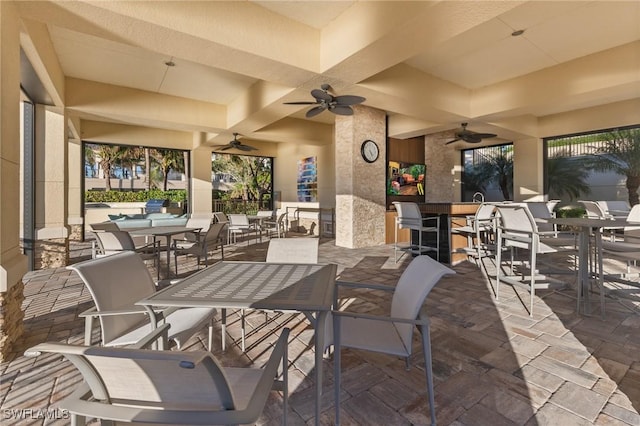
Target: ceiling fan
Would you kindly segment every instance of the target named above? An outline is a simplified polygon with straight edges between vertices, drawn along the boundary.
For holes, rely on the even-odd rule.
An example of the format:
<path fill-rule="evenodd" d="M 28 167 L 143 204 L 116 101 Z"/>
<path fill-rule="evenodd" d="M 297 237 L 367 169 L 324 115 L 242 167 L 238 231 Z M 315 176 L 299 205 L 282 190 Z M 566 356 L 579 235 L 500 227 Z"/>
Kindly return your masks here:
<path fill-rule="evenodd" d="M 251 151 L 259 149 L 252 146 L 242 144 L 237 138 L 240 133 L 233 133 L 234 137 L 228 144 L 220 145 L 213 146 L 214 151 L 223 151 L 231 149 L 237 149 L 243 151 Z"/>
<path fill-rule="evenodd" d="M 455 133 L 455 139 L 448 142 L 444 145 L 447 145 L 461 140 L 468 143 L 480 143 L 484 139 L 493 138 L 497 136 L 496 134 L 488 133 L 479 133 L 471 131 L 466 128 L 469 123 L 462 123 L 462 129 Z"/>
<path fill-rule="evenodd" d="M 331 89 L 329 84 L 322 84 L 320 89 L 312 89 L 311 94 L 315 99 L 315 101 L 285 102 L 285 104 L 292 105 L 317 105 L 310 109 L 305 114 L 308 119 L 315 116 L 326 110 L 338 115 L 353 115 L 353 109 L 350 107 L 363 102 L 367 99 L 361 96 L 349 95 L 334 96 L 327 92 Z"/>

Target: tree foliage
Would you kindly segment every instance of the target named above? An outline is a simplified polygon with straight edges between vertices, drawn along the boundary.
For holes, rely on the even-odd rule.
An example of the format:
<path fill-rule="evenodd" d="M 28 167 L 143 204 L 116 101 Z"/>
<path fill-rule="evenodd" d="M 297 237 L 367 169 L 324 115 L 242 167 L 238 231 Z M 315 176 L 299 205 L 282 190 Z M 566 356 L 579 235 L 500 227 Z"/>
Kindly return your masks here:
<path fill-rule="evenodd" d="M 185 158 L 182 151 L 167 149 L 154 149 L 151 154 L 156 161 L 162 174 L 163 186 L 163 190 L 167 192 L 168 186 L 168 176 L 170 171 L 173 170 L 180 173 L 184 172 L 186 168 L 185 163 Z"/>
<path fill-rule="evenodd" d="M 624 129 L 603 133 L 601 139 L 603 143 L 593 146 L 594 153 L 590 154 L 586 161 L 586 166 L 593 170 L 603 172 L 613 172 L 622 175 L 626 177 L 626 187 L 628 191 L 628 197 L 629 204 L 633 206 L 639 202 L 638 191 L 640 187 L 640 128 Z"/>
<path fill-rule="evenodd" d="M 231 198 L 240 198 L 245 201 L 262 201 L 266 195 L 271 194 L 271 178 L 272 174 L 271 167 L 271 159 L 264 157 L 258 157 L 230 154 L 214 154 L 212 161 L 212 172 L 230 175 L 235 184 L 230 194 Z"/>
<path fill-rule="evenodd" d="M 546 172 L 548 184 L 547 191 L 561 198 L 565 195 L 574 200 L 580 198 L 581 195 L 585 195 L 590 193 L 590 187 L 587 182 L 589 175 L 589 171 L 580 157 L 571 157 L 568 150 L 562 150 L 546 161 Z"/>
<path fill-rule="evenodd" d="M 481 159 L 474 164 L 465 165 L 463 183 L 467 191 L 474 191 L 485 192 L 490 184 L 496 184 L 500 190 L 504 200 L 510 200 L 513 186 L 513 149 L 512 145 L 504 145 L 495 149 L 484 151 L 478 149 L 478 153 Z"/>

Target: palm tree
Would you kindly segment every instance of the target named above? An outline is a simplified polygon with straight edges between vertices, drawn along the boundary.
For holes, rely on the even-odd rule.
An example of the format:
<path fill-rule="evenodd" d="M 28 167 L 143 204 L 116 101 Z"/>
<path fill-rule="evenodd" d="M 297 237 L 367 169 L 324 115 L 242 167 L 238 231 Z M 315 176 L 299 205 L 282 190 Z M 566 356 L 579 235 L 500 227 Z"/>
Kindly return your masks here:
<path fill-rule="evenodd" d="M 564 150 L 555 154 L 552 158 L 548 158 L 546 164 L 547 193 L 552 193 L 560 198 L 565 194 L 572 200 L 579 198 L 581 194 L 588 194 L 590 191 L 590 187 L 587 182 L 589 175 L 589 170 L 585 167 L 584 162 L 580 157 L 571 157 L 569 150 Z"/>
<path fill-rule="evenodd" d="M 151 149 L 145 146 L 144 151 L 145 173 L 145 188 L 148 192 L 151 188 L 151 155 L 150 153 Z"/>
<path fill-rule="evenodd" d="M 85 172 L 85 177 L 87 173 L 87 166 L 90 166 L 91 173 L 88 177 L 94 177 L 95 175 L 96 155 L 94 151 L 96 147 L 94 145 L 86 143 L 84 146 L 84 150 Z"/>
<path fill-rule="evenodd" d="M 121 147 L 121 162 L 124 170 L 125 166 L 128 166 L 131 172 L 131 178 L 136 179 L 136 166 L 140 160 L 142 156 L 142 148 L 138 147 L 130 146 Z M 124 172 L 123 175 L 124 178 Z"/>
<path fill-rule="evenodd" d="M 464 178 L 463 183 L 466 191 L 476 191 L 485 192 L 487 187 L 491 183 L 496 183 L 500 189 L 504 200 L 510 200 L 513 186 L 513 149 L 512 145 L 503 145 L 505 146 L 492 147 L 483 152 L 479 150 L 481 160 L 472 165 L 465 167 Z M 485 148 L 480 148 L 480 150 L 485 150 Z"/>
<path fill-rule="evenodd" d="M 180 173 L 184 172 L 185 163 L 182 151 L 167 149 L 156 149 L 156 160 L 158 163 L 163 176 L 163 190 L 167 192 L 168 186 L 168 176 L 170 171 L 173 170 Z"/>
<path fill-rule="evenodd" d="M 604 133 L 602 137 L 602 145 L 593 146 L 595 152 L 587 157 L 586 163 L 588 167 L 596 171 L 605 172 L 614 172 L 626 177 L 626 186 L 628 193 L 628 201 L 631 206 L 639 203 L 638 189 L 640 188 L 640 128 L 616 130 L 610 132 Z"/>
<path fill-rule="evenodd" d="M 119 160 L 121 157 L 121 147 L 102 144 L 98 145 L 95 145 L 95 150 L 96 156 L 100 158 L 100 166 L 103 172 L 105 181 L 105 190 L 108 191 L 112 190 L 110 180 L 111 176 L 112 168 Z"/>

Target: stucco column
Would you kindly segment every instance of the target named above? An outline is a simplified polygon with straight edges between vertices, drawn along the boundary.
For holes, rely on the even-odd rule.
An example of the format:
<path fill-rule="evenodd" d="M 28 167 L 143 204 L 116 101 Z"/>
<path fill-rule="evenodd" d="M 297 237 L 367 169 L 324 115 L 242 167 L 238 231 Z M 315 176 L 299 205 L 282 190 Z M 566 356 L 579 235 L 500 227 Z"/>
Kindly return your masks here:
<path fill-rule="evenodd" d="M 532 138 L 514 141 L 513 146 L 513 200 L 517 202 L 527 200 L 533 197 L 544 195 L 543 162 L 543 144 L 539 139 Z"/>
<path fill-rule="evenodd" d="M 83 195 L 82 192 L 82 181 L 84 178 L 83 166 L 84 158 L 81 140 L 77 139 L 68 139 L 68 176 L 67 180 L 68 184 L 67 192 L 68 208 L 68 217 L 67 221 L 70 228 L 70 233 L 69 238 L 73 240 L 80 241 L 84 240 L 84 222 L 82 210 Z"/>
<path fill-rule="evenodd" d="M 20 82 L 19 17 L 12 2 L 0 2 L 0 77 L 0 198 L 1 202 L 0 219 L 0 361 L 5 361 L 23 332 L 23 313 L 21 307 L 24 296 L 22 278 L 27 270 L 27 259 L 21 252 L 19 243 L 20 215 L 20 106 Z"/>
<path fill-rule="evenodd" d="M 36 239 L 34 246 L 35 252 L 35 269 L 62 267 L 68 265 L 69 249 L 69 232 L 66 223 L 68 213 L 66 192 L 68 168 L 68 146 L 64 114 L 56 111 L 51 107 L 36 105 L 35 118 L 36 122 L 35 175 L 35 217 Z"/>
<path fill-rule="evenodd" d="M 211 161 L 212 153 L 210 147 L 200 146 L 205 141 L 205 133 L 194 133 L 194 144 L 197 148 L 191 151 L 191 166 L 192 170 L 191 187 L 191 211 L 193 215 L 204 215 L 211 214 L 212 210 L 212 200 Z"/>
<path fill-rule="evenodd" d="M 386 130 L 385 115 L 383 111 L 359 105 L 355 105 L 353 116 L 337 116 L 335 126 L 336 199 L 336 245 L 349 248 L 361 248 L 385 243 L 385 235 L 386 189 L 385 184 L 386 162 Z M 379 158 L 373 163 L 366 163 L 361 155 L 361 145 L 367 138 L 377 142 L 380 153 Z"/>

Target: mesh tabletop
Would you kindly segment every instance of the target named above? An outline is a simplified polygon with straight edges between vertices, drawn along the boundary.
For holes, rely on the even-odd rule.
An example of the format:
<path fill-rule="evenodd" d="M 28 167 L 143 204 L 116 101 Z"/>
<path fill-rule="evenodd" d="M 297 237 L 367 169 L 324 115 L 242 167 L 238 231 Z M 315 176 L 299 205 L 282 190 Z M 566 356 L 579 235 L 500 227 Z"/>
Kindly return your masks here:
<path fill-rule="evenodd" d="M 228 308 L 250 308 L 279 310 L 322 311 L 331 309 L 337 269 L 335 265 L 268 263 L 258 262 L 220 262 L 194 274 L 183 280 L 137 303 L 141 305 L 194 307 L 201 306 Z"/>

